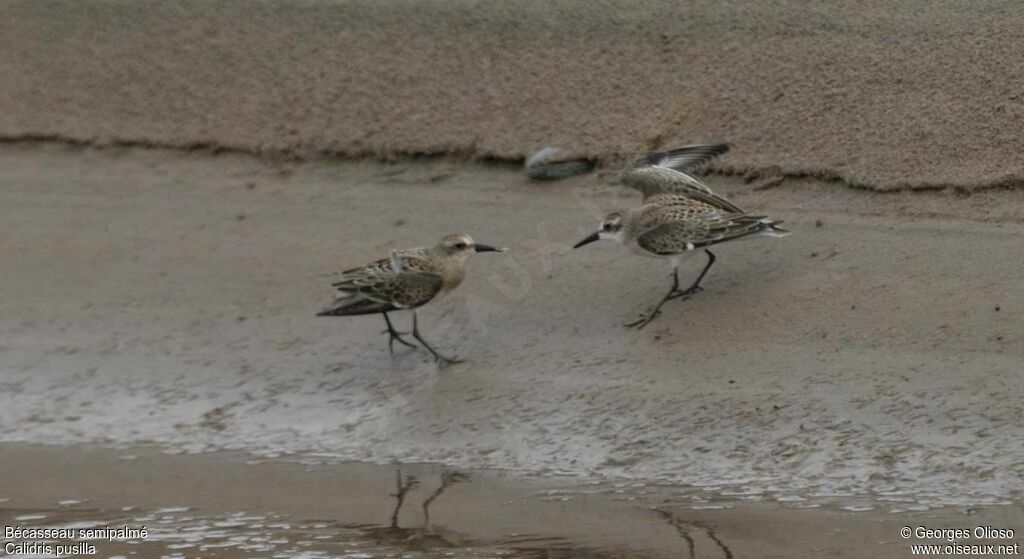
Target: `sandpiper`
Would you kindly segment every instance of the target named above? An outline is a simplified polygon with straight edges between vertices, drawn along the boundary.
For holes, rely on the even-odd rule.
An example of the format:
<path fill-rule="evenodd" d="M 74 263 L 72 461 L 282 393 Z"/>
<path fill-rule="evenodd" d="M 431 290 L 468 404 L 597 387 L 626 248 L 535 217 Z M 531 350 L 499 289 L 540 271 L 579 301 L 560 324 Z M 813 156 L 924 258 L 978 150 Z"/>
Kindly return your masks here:
<path fill-rule="evenodd" d="M 645 195 L 642 205 L 627 210 L 610 212 L 603 220 L 600 229 L 573 246 L 577 248 L 601 239 L 613 240 L 642 255 L 668 258 L 672 268 L 672 287 L 650 312 L 625 326 L 643 328 L 658 315 L 663 304 L 672 298 L 686 298 L 700 290 L 700 283 L 717 258 L 707 247 L 714 244 L 755 235 L 782 237 L 790 233 L 777 225 L 781 224 L 765 216 L 748 214 L 723 197 L 715 193 L 691 173 L 700 164 L 728 150 L 728 144 L 699 144 L 647 155 L 625 171 L 621 178 L 622 182 L 641 191 Z M 683 291 L 679 289 L 678 267 L 683 257 L 701 247 L 708 256 L 707 263 L 693 283 Z"/>
<path fill-rule="evenodd" d="M 443 366 L 460 360 L 446 357 L 432 348 L 420 335 L 415 309 L 456 288 L 464 280 L 467 258 L 475 252 L 503 252 L 507 249 L 476 243 L 468 234 L 453 234 L 443 237 L 434 247 L 423 247 L 391 252 L 390 258 L 378 260 L 364 266 L 343 271 L 339 280 L 331 284 L 339 291 L 335 301 L 316 316 L 339 316 L 383 314 L 387 327 L 389 352 L 393 352 L 393 344 L 395 340 L 411 348 L 416 348 L 394 329 L 387 312 L 407 309 L 412 312 L 412 334 L 434 357 L 437 362 Z"/>

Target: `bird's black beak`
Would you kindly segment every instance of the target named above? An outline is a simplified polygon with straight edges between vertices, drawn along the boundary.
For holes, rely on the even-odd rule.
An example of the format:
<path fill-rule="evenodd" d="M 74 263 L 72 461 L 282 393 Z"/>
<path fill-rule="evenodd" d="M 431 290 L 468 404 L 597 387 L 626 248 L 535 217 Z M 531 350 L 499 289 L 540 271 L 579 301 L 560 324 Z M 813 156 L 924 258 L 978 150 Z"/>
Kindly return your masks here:
<path fill-rule="evenodd" d="M 573 248 L 579 248 L 585 245 L 599 240 L 600 238 L 598 232 L 594 232 L 579 242 L 574 245 Z"/>
<path fill-rule="evenodd" d="M 476 244 L 474 245 L 476 253 L 483 252 L 504 252 L 508 249 L 496 247 L 484 244 Z"/>

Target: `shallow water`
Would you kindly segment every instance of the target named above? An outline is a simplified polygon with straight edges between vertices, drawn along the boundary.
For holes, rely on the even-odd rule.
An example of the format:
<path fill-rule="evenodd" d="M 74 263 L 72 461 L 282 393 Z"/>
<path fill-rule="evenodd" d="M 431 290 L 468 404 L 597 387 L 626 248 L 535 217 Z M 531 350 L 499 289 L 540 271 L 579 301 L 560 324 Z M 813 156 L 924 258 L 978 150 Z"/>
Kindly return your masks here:
<path fill-rule="evenodd" d="M 658 485 L 636 481 L 582 480 L 554 476 L 522 478 L 505 472 L 454 470 L 436 465 L 307 464 L 293 457 L 258 459 L 242 454 L 168 454 L 157 448 L 116 449 L 0 444 L 0 524 L 7 526 L 89 529 L 108 526 L 148 529 L 147 537 L 122 541 L 88 540 L 100 556 L 152 558 L 216 557 L 347 558 L 469 558 L 500 557 L 590 559 L 621 557 L 815 557 L 826 551 L 859 552 L 868 547 L 878 557 L 905 557 L 907 543 L 897 535 L 901 526 L 968 527 L 985 525 L 1022 531 L 1024 512 L 1019 505 L 964 508 L 911 509 L 904 501 L 830 496 L 774 495 L 775 503 L 760 489 Z"/>

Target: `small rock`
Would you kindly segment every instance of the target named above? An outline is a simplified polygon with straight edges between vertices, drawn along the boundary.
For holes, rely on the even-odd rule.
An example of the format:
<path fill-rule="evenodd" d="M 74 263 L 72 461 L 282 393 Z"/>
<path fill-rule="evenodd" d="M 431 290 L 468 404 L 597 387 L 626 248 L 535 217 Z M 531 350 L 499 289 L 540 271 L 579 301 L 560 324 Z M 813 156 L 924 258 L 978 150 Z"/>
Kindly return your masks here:
<path fill-rule="evenodd" d="M 545 147 L 528 158 L 524 165 L 528 176 L 535 180 L 556 180 L 590 172 L 594 167 L 594 163 L 586 159 L 560 159 L 563 155 L 562 150 L 552 147 Z"/>
<path fill-rule="evenodd" d="M 816 219 L 815 224 L 816 227 L 819 228 L 823 226 L 823 221 L 820 219 Z"/>
<path fill-rule="evenodd" d="M 752 187 L 752 190 L 757 191 L 761 191 L 770 189 L 781 185 L 785 181 L 785 177 L 781 175 L 776 175 L 765 179 L 762 183 Z"/>

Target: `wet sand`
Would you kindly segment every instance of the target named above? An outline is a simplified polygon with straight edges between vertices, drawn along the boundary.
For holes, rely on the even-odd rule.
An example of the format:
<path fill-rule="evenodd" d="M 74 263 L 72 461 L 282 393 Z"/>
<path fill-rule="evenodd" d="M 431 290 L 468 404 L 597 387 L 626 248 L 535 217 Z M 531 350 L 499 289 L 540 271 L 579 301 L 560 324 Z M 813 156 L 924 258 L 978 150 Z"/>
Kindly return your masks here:
<path fill-rule="evenodd" d="M 71 524 L 148 522 L 156 526 L 160 541 L 103 548 L 112 556 L 317 556 L 510 557 L 685 557 L 691 543 L 696 557 L 907 556 L 897 528 L 910 523 L 1021 529 L 1024 312 L 1020 299 L 1020 240 L 1024 231 L 1024 192 L 871 193 L 810 181 L 787 181 L 768 189 L 736 180 L 713 179 L 738 204 L 784 219 L 794 235 L 725 247 L 701 294 L 673 305 L 641 333 L 621 327 L 662 293 L 669 281 L 665 265 L 603 244 L 575 252 L 567 248 L 594 227 L 601 210 L 635 203 L 635 196 L 597 174 L 545 185 L 527 181 L 519 169 L 446 160 L 285 162 L 154 149 L 97 149 L 32 145 L 0 148 L 0 426 L 0 514 L 5 522 Z M 385 254 L 390 247 L 418 245 L 454 230 L 468 230 L 480 241 L 511 247 L 509 254 L 476 256 L 464 287 L 421 313 L 426 336 L 467 361 L 442 371 L 421 351 L 388 356 L 378 318 L 326 319 L 312 316 L 329 298 L 332 271 Z M 392 529 L 396 467 L 352 465 L 348 461 L 444 465 L 400 467 L 418 480 Z M 467 473 L 434 499 L 427 526 L 422 505 L 452 472 Z"/>
<path fill-rule="evenodd" d="M 909 556 L 909 542 L 898 535 L 902 526 L 1018 528 L 1024 525 L 1024 511 L 1019 505 L 972 508 L 949 507 L 925 512 L 882 513 L 848 512 L 815 502 L 771 503 L 751 501 L 749 496 L 712 499 L 699 488 L 669 487 L 640 482 L 585 482 L 561 477 L 523 478 L 496 472 L 449 469 L 431 465 L 375 466 L 357 464 L 323 465 L 292 458 L 257 460 L 238 454 L 169 455 L 150 448 L 107 449 L 0 444 L 0 526 L 34 527 L 146 526 L 148 537 L 125 541 L 94 541 L 99 557 L 313 557 L 372 558 L 491 557 L 600 559 L 622 557 L 654 558 L 803 557 L 839 556 L 892 558 Z M 1019 538 L 987 542 L 1019 543 Z"/>
<path fill-rule="evenodd" d="M 667 289 L 665 265 L 602 243 L 575 252 L 568 247 L 595 227 L 599 210 L 634 203 L 635 195 L 591 176 L 554 184 L 529 183 L 516 168 L 468 165 L 453 161 L 277 163 L 244 156 L 143 150 L 7 147 L 0 152 L 0 281 L 1 440 L 61 444 L 158 444 L 184 451 L 236 450 L 266 456 L 300 452 L 337 460 L 428 462 L 542 475 L 605 476 L 710 487 L 775 500 L 835 496 L 856 508 L 858 499 L 883 499 L 886 511 L 1020 501 L 1024 467 L 1019 421 L 1024 403 L 1024 308 L 1019 293 L 1020 240 L 1024 231 L 1024 194 L 1007 190 L 973 194 L 879 194 L 793 180 L 765 191 L 738 181 L 713 181 L 739 204 L 785 220 L 794 235 L 724 246 L 701 294 L 673 304 L 645 331 L 621 328 Z M 386 254 L 390 247 L 421 245 L 456 229 L 511 248 L 508 254 L 475 256 L 462 289 L 422 311 L 423 332 L 440 347 L 467 359 L 441 372 L 422 351 L 388 357 L 379 317 L 333 320 L 312 317 L 329 299 L 332 272 Z"/>

